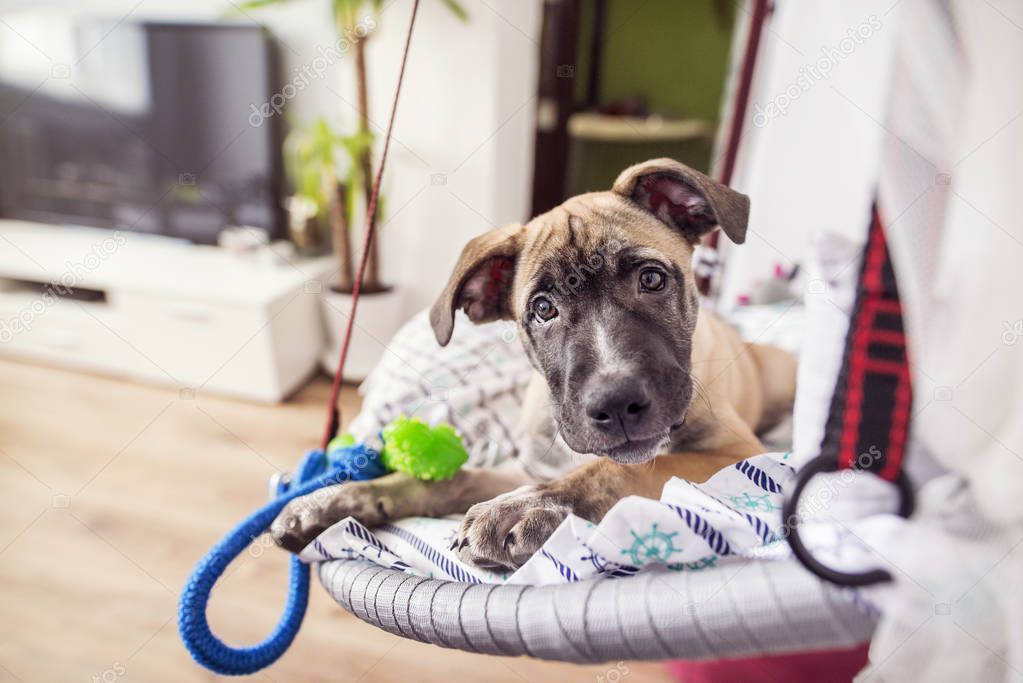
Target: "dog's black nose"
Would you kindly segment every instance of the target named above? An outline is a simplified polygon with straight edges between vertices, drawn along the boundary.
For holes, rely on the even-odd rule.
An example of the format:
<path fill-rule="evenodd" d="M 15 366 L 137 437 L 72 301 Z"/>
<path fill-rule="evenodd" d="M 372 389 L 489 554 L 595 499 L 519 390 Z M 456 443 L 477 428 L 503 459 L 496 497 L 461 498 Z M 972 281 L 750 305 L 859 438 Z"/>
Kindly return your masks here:
<path fill-rule="evenodd" d="M 631 378 L 624 378 L 596 382 L 584 397 L 584 408 L 593 425 L 605 431 L 617 431 L 623 427 L 627 432 L 641 425 L 649 413 L 651 402 L 650 395 L 644 383 Z"/>

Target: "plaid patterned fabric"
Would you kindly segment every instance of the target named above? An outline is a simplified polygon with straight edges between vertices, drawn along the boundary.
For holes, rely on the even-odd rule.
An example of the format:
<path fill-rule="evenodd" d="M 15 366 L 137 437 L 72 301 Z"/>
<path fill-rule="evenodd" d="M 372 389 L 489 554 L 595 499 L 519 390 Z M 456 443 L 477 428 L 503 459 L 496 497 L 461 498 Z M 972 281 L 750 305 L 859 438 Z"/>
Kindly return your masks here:
<path fill-rule="evenodd" d="M 436 343 L 425 311 L 411 318 L 389 343 L 381 361 L 359 389 L 364 396 L 363 409 L 347 429 L 360 441 L 377 439 L 382 427 L 401 414 L 421 418 L 429 423 L 449 422 L 459 431 L 470 454 L 469 465 L 492 466 L 517 455 L 525 437 L 518 425 L 525 388 L 534 372 L 521 347 L 515 325 L 509 321 L 475 326 L 459 312 L 454 334 L 448 346 L 442 349 Z"/>
<path fill-rule="evenodd" d="M 910 376 L 899 294 L 879 212 L 875 207 L 861 269 L 858 292 L 847 338 L 844 360 L 835 389 L 821 453 L 836 460 L 841 469 L 853 468 L 870 471 L 890 481 L 898 476 L 905 450 L 912 402 Z"/>

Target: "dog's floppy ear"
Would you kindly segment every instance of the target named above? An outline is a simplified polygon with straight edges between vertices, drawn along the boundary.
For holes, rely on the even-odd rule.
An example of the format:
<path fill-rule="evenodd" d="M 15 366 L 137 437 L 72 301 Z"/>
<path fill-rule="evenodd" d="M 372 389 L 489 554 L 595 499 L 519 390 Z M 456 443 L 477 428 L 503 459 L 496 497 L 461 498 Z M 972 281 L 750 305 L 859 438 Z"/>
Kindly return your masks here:
<path fill-rule="evenodd" d="M 490 231 L 474 238 L 465 246 L 444 289 L 430 311 L 430 321 L 438 343 L 443 347 L 450 341 L 454 324 L 454 315 L 457 308 L 461 308 L 475 324 L 511 317 L 510 298 L 516 263 L 521 247 L 524 228 L 521 224 L 511 224 Z"/>
<path fill-rule="evenodd" d="M 647 161 L 633 166 L 620 173 L 614 184 L 613 191 L 635 202 L 672 227 L 680 231 L 690 242 L 695 242 L 719 225 L 725 234 L 735 243 L 740 244 L 745 240 L 750 204 L 748 197 L 675 160 L 663 158 Z"/>

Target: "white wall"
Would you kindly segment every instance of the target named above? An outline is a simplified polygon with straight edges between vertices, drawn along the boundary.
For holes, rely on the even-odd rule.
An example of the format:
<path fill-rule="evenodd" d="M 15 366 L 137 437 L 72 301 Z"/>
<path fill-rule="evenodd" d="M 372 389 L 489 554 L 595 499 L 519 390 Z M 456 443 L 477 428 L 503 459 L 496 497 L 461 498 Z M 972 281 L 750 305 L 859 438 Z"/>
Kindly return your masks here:
<path fill-rule="evenodd" d="M 391 256 L 387 273 L 395 282 L 410 283 L 412 308 L 417 309 L 432 303 L 466 241 L 480 232 L 508 222 L 528 220 L 532 159 L 540 10 L 539 1 L 500 3 L 501 17 L 479 2 L 465 3 L 471 14 L 470 25 L 460 24 L 437 0 L 424 1 L 406 78 L 394 146 L 388 186 L 388 219 L 382 234 L 386 252 Z M 371 104 L 382 127 L 397 70 L 408 10 L 404 2 L 391 3 L 381 19 L 383 29 L 370 57 L 380 79 Z"/>
<path fill-rule="evenodd" d="M 500 14 L 482 2 L 465 0 L 470 22 L 462 24 L 437 0 L 422 0 L 385 182 L 386 214 L 381 235 L 385 280 L 408 289 L 408 313 L 428 305 L 442 286 L 462 246 L 472 235 L 503 223 L 527 218 L 531 173 L 540 11 L 540 0 L 493 5 Z M 297 0 L 282 6 L 251 12 L 248 18 L 268 25 L 281 42 L 282 77 L 286 81 L 337 41 L 327 0 Z M 387 2 L 369 48 L 372 128 L 382 135 L 386 123 L 411 4 L 406 1 Z M 351 60 L 346 58 L 334 64 L 289 102 L 287 116 L 303 121 L 320 114 L 334 115 L 353 129 L 356 116 Z M 115 18 L 196 20 L 223 17 L 232 7 L 231 3 L 193 0 L 91 0 L 86 11 Z M 2 0 L 0 18 L 17 27 L 19 14 L 25 10 L 52 12 L 53 19 L 84 8 L 80 0 Z M 38 60 L 44 73 L 49 71 L 48 59 L 33 49 L 7 27 L 0 24 L 0 43 L 10 50 L 21 44 L 27 59 Z"/>

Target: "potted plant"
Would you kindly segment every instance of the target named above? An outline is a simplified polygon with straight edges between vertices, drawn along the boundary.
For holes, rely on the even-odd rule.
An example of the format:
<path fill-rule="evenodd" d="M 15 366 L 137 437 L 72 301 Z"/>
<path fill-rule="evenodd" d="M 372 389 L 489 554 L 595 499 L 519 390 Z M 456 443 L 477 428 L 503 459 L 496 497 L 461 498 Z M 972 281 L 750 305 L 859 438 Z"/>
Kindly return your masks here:
<path fill-rule="evenodd" d="M 342 138 L 331 127 L 326 118 L 320 117 L 306 127 L 293 127 L 284 143 L 284 156 L 286 173 L 294 192 L 286 201 L 289 224 L 289 235 L 301 254 L 310 256 L 321 255 L 331 243 L 338 256 L 339 268 L 336 285 L 351 288 L 351 252 L 349 240 L 339 236 L 339 232 L 346 231 L 351 218 L 339 169 L 338 147 Z"/>
<path fill-rule="evenodd" d="M 353 54 L 358 115 L 356 130 L 352 135 L 338 135 L 324 118 L 317 119 L 307 130 L 298 129 L 289 135 L 285 151 L 295 192 L 295 220 L 310 220 L 307 214 L 314 209 L 318 220 L 328 224 L 338 265 L 337 278 L 322 295 L 324 317 L 330 342 L 321 363 L 328 372 L 334 372 L 340 350 L 340 342 L 350 309 L 355 265 L 349 227 L 356 227 L 360 237 L 364 223 L 356 220 L 357 210 L 363 215 L 369 203 L 374 179 L 373 136 L 369 126 L 368 80 L 366 58 L 366 46 L 383 5 L 382 0 L 330 0 L 338 36 L 349 45 Z M 359 318 L 354 328 L 344 376 L 345 380 L 362 380 L 380 358 L 386 344 L 404 321 L 401 291 L 382 282 L 380 272 L 379 234 L 371 243 L 360 291 Z M 250 9 L 285 3 L 292 0 L 251 0 L 241 6 Z M 465 10 L 456 0 L 441 0 L 462 21 L 468 19 Z M 377 225 L 382 214 L 383 196 L 378 199 Z"/>
<path fill-rule="evenodd" d="M 325 118 L 319 117 L 310 126 L 294 128 L 285 141 L 286 167 L 295 192 L 288 200 L 289 220 L 292 224 L 292 237 L 296 239 L 296 225 L 305 224 L 306 233 L 327 234 L 332 244 L 337 267 L 320 300 L 329 343 L 320 362 L 327 372 L 334 373 L 340 351 L 341 336 L 346 328 L 358 256 L 352 245 L 350 226 L 357 225 L 356 212 L 362 188 L 361 156 L 372 144 L 372 135 L 360 131 L 348 137 L 337 133 Z M 384 346 L 404 320 L 401 290 L 381 283 L 377 271 L 371 271 L 368 263 L 360 294 L 360 316 L 353 333 L 344 375 L 345 379 L 355 381 L 363 379 L 378 361 Z M 306 243 L 317 244 L 317 239 L 305 238 Z M 378 200 L 378 218 L 383 207 Z"/>

